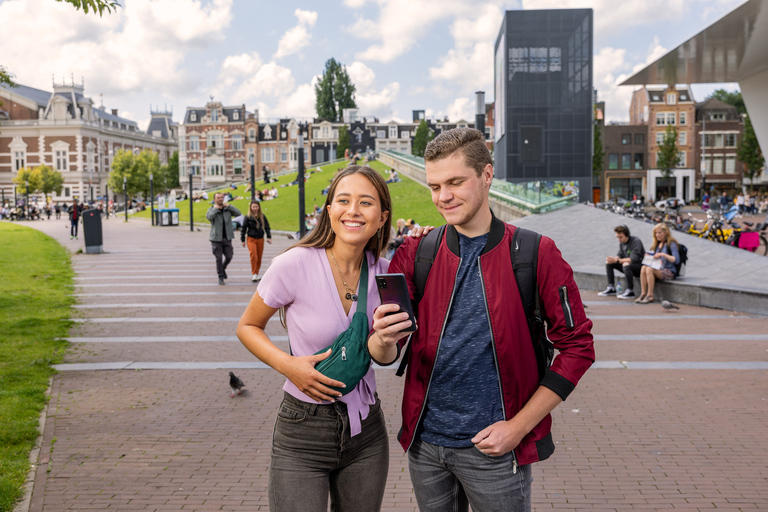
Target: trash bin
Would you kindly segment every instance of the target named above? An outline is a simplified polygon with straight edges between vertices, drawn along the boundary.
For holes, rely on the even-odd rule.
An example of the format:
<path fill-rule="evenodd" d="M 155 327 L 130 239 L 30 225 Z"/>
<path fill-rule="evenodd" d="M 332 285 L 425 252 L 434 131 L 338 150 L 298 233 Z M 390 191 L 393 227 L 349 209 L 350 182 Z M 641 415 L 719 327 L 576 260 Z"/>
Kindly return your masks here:
<path fill-rule="evenodd" d="M 170 226 L 178 226 L 179 224 L 179 209 L 175 208 L 169 208 L 168 211 L 170 213 L 170 217 L 169 222 L 170 220 Z"/>
<path fill-rule="evenodd" d="M 85 241 L 86 253 L 91 254 L 103 253 L 103 240 L 101 218 L 101 211 L 97 208 L 82 211 L 84 237 Z"/>
<path fill-rule="evenodd" d="M 155 225 L 164 226 L 178 226 L 179 224 L 178 217 L 179 213 L 179 209 L 163 209 L 158 211 L 158 219 Z"/>

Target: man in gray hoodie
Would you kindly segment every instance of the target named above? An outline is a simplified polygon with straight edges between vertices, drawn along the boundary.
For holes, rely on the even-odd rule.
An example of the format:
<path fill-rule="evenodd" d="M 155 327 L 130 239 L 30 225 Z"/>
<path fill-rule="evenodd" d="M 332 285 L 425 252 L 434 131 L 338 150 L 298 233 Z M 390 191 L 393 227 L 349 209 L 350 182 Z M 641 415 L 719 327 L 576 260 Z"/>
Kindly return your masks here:
<path fill-rule="evenodd" d="M 213 253 L 216 260 L 217 271 L 220 285 L 224 285 L 227 278 L 226 268 L 232 259 L 233 255 L 233 249 L 231 241 L 234 237 L 234 229 L 232 223 L 232 217 L 237 217 L 241 215 L 240 211 L 232 205 L 224 205 L 224 197 L 223 193 L 216 193 L 214 196 L 214 203 L 208 211 L 206 215 L 207 219 L 211 222 L 211 229 L 209 239 L 211 243 Z"/>
<path fill-rule="evenodd" d="M 625 225 L 621 225 L 614 228 L 617 238 L 620 244 L 617 256 L 610 256 L 606 257 L 606 271 L 608 282 L 607 288 L 598 294 L 600 296 L 613 296 L 617 294 L 614 284 L 614 271 L 619 270 L 623 272 L 626 280 L 626 287 L 623 293 L 619 294 L 617 298 L 626 300 L 635 298 L 635 294 L 633 290 L 633 277 L 639 277 L 642 266 L 642 262 L 644 255 L 644 248 L 642 242 L 639 238 L 630 235 L 629 228 Z"/>

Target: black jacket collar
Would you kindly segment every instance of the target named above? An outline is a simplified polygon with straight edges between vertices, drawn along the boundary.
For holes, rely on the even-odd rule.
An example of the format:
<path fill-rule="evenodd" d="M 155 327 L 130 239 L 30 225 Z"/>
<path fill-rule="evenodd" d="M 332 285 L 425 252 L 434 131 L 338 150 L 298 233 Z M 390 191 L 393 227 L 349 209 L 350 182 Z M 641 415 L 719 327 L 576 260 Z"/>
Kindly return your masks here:
<path fill-rule="evenodd" d="M 492 221 L 486 245 L 481 254 L 485 254 L 494 248 L 502 241 L 505 231 L 505 223 L 497 218 L 496 218 L 491 209 Z M 447 225 L 446 234 L 446 244 L 451 252 L 460 257 L 459 235 L 456 229 L 453 225 Z"/>

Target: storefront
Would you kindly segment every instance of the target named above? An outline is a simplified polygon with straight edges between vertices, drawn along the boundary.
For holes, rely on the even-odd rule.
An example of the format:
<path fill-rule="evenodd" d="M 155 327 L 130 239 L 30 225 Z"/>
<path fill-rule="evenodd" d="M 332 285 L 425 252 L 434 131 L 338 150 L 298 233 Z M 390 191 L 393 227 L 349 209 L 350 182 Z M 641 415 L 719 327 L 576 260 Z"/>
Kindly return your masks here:
<path fill-rule="evenodd" d="M 606 171 L 604 177 L 603 196 L 602 201 L 610 201 L 616 199 L 621 199 L 632 200 L 633 197 L 647 197 L 646 193 L 646 175 L 645 171 L 639 172 L 615 171 Z"/>
<path fill-rule="evenodd" d="M 663 178 L 660 170 L 653 169 L 648 171 L 648 193 L 645 198 L 650 201 L 657 201 L 669 197 L 677 197 L 681 198 L 688 203 L 695 198 L 695 171 L 692 169 L 675 169 L 669 179 Z"/>

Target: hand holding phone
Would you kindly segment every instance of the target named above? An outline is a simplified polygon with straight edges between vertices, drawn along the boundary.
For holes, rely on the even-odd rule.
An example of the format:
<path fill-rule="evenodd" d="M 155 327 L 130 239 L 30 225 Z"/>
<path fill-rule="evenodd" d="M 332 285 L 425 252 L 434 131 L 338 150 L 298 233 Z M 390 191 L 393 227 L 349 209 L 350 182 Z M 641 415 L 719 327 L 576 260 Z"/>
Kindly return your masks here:
<path fill-rule="evenodd" d="M 382 305 L 395 304 L 399 306 L 399 310 L 386 313 L 386 315 L 398 314 L 403 312 L 408 313 L 408 318 L 411 322 L 410 326 L 401 331 L 412 332 L 416 330 L 416 323 L 412 307 L 404 274 L 376 274 L 376 279 L 377 287 Z"/>

